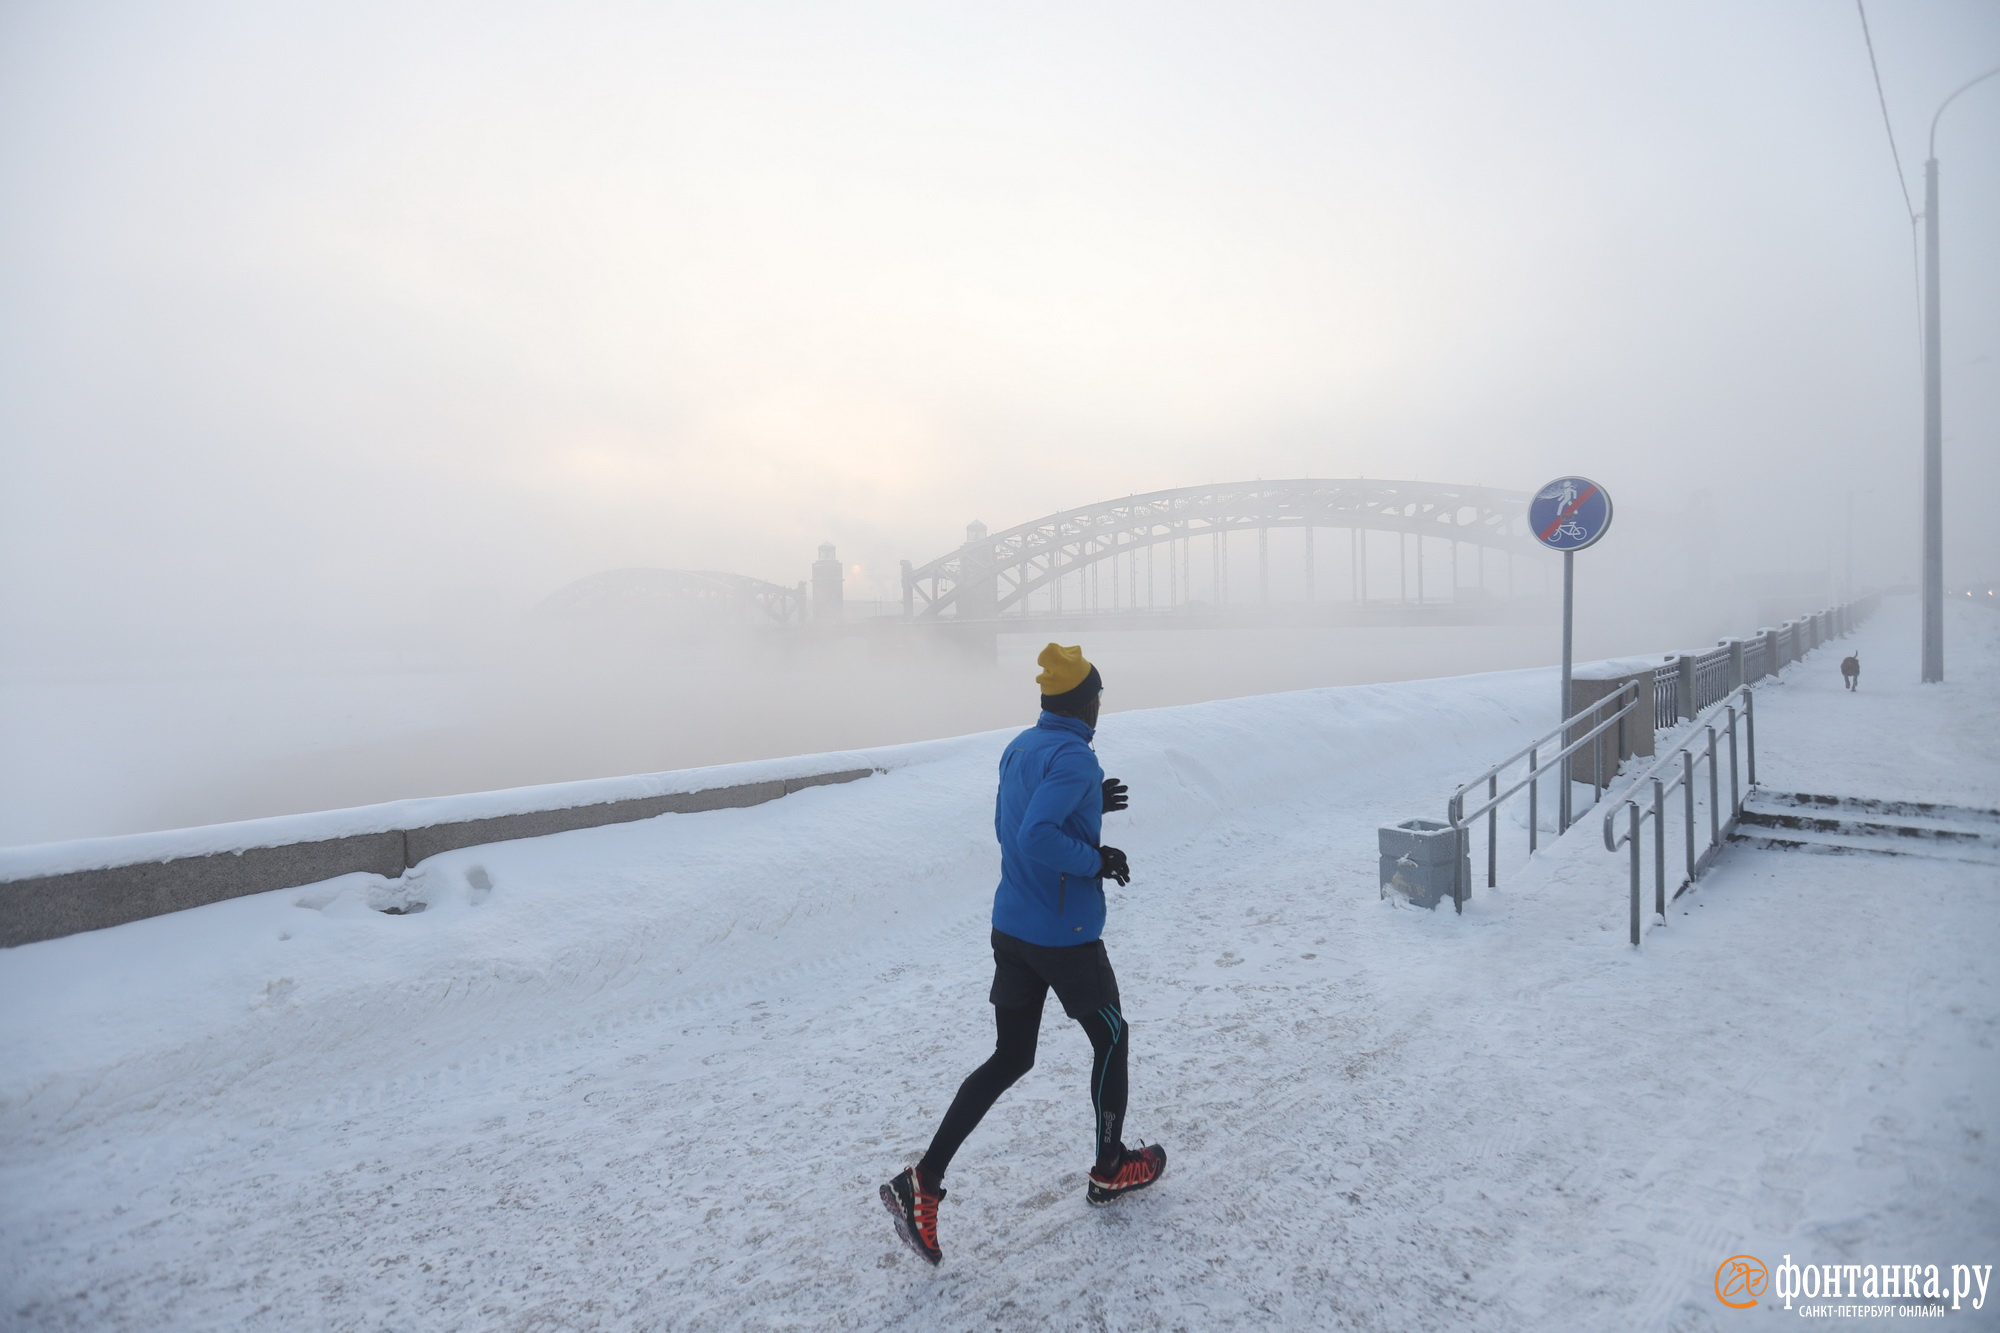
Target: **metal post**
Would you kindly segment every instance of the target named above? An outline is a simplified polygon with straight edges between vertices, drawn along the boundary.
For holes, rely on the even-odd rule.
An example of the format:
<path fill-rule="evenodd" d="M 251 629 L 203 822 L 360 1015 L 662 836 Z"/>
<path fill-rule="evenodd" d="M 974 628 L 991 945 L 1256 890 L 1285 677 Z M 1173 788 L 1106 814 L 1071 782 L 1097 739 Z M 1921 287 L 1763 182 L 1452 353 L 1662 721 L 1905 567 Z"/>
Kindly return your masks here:
<path fill-rule="evenodd" d="M 1754 694 L 1746 691 L 1743 697 L 1744 701 L 1745 742 L 1748 786 L 1754 789 L 1758 783 L 1755 764 L 1754 719 Z"/>
<path fill-rule="evenodd" d="M 1629 755 L 1626 720 L 1629 712 L 1622 703 L 1621 712 L 1616 725 L 1617 746 L 1616 753 L 1617 762 L 1612 771 L 1614 777 L 1625 758 Z M 1632 690 L 1635 702 L 1639 696 L 1637 683 L 1628 681 L 1624 688 Z"/>
<path fill-rule="evenodd" d="M 1600 731 L 1592 742 L 1591 765 L 1591 780 L 1593 787 L 1593 807 L 1602 800 L 1604 786 L 1609 783 L 1604 771 L 1605 733 Z M 1601 709 L 1594 709 L 1592 715 L 1594 720 Z M 1592 730 L 1597 725 L 1593 721 Z"/>
<path fill-rule="evenodd" d="M 1738 711 L 1733 703 L 1728 707 L 1729 719 L 1728 728 L 1731 765 L 1732 823 L 1740 814 L 1741 801 L 1739 774 L 1737 723 L 1738 719 Z"/>
<path fill-rule="evenodd" d="M 1923 474 L 1922 623 L 1922 682 L 1937 683 L 1944 679 L 1943 653 L 1941 384 L 1938 163 L 1934 155 L 1926 161 L 1926 202 L 1924 214 L 1926 241 L 1924 332 L 1924 381 L 1925 403 Z"/>
<path fill-rule="evenodd" d="M 1630 813 L 1630 925 L 1631 945 L 1638 947 L 1641 941 L 1642 827 L 1637 802 L 1627 802 Z"/>
<path fill-rule="evenodd" d="M 1681 752 L 1683 763 L 1682 783 L 1684 790 L 1684 846 L 1687 880 L 1691 883 L 1696 877 L 1695 824 L 1694 754 L 1691 749 L 1683 748 Z M 1663 895 L 1659 903 L 1659 909 L 1664 916 L 1665 910 L 1665 900 Z"/>
<path fill-rule="evenodd" d="M 1655 829 L 1654 858 L 1656 900 L 1663 904 L 1660 911 L 1664 912 L 1664 783 L 1656 777 L 1652 780 L 1653 794 L 1653 809 Z"/>
<path fill-rule="evenodd" d="M 1571 712 L 1572 684 L 1574 551 L 1563 551 L 1563 625 L 1561 679 L 1561 703 L 1557 716 L 1558 723 L 1568 718 Z M 1571 801 L 1569 762 L 1566 757 L 1560 765 L 1560 823 L 1565 830 L 1570 823 Z M 1565 746 L 1568 741 L 1566 734 L 1561 739 Z"/>
<path fill-rule="evenodd" d="M 1454 886 L 1457 891 L 1455 899 L 1455 913 L 1462 914 L 1464 901 L 1469 897 L 1469 842 L 1470 834 L 1469 829 L 1459 825 L 1454 841 L 1454 866 L 1453 870 Z"/>
<path fill-rule="evenodd" d="M 1488 863 L 1488 887 L 1495 887 L 1497 883 L 1497 806 L 1490 805 L 1487 813 L 1489 846 Z M 1497 773 L 1489 777 L 1489 803 L 1497 800 Z"/>
<path fill-rule="evenodd" d="M 1538 806 L 1539 784 L 1537 749 L 1531 748 L 1529 752 L 1529 847 L 1531 855 L 1536 851 L 1538 836 Z"/>
<path fill-rule="evenodd" d="M 1707 726 L 1707 756 L 1709 775 L 1709 819 L 1711 834 L 1710 848 L 1720 844 L 1719 798 L 1719 775 L 1716 762 L 1716 732 L 1712 723 Z"/>

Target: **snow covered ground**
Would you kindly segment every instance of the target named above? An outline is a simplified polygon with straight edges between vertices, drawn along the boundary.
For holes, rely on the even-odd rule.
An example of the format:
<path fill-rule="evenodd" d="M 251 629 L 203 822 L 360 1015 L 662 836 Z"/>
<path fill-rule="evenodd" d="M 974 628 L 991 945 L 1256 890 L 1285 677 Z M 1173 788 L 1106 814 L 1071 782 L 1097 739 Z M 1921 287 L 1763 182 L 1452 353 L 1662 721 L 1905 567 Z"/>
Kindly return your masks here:
<path fill-rule="evenodd" d="M 1553 681 L 1538 671 L 1269 696 L 1107 716 L 1097 748 L 1132 788 L 1133 811 L 1107 821 L 1136 866 L 1107 930 L 1134 1033 L 1130 1133 L 1165 1142 L 1173 1158 L 1161 1184 L 1106 1211 L 1085 1207 L 1087 1046 L 1051 1006 L 1039 1064 L 972 1137 L 953 1168 L 936 1272 L 897 1245 L 873 1189 L 921 1149 L 958 1080 L 986 1054 L 991 768 L 1006 732 L 871 753 L 887 773 L 772 803 L 447 853 L 393 885 L 356 876 L 0 953 L 0 1324 L 19 1329 L 610 1329 L 1027 1328 L 1700 1329 L 1798 1315 L 1724 1309 L 1710 1287 L 1722 1259 L 1992 1264 L 1998 1250 L 2000 871 L 1974 864 L 1734 850 L 1638 952 L 1626 945 L 1623 862 L 1598 846 L 1595 818 L 1459 918 L 1378 899 L 1375 827 L 1439 811 L 1450 787 L 1538 730 Z M 1828 646 L 1759 695 L 1760 769 L 1768 787 L 2000 804 L 2000 619 L 1954 606 L 1950 684 L 1916 686 L 1914 609 L 1902 600 L 1862 630 L 1863 691 L 1843 693 Z M 391 917 L 368 906 L 394 898 L 427 910 Z M 1993 1304 L 1949 1318 L 1999 1327 Z"/>

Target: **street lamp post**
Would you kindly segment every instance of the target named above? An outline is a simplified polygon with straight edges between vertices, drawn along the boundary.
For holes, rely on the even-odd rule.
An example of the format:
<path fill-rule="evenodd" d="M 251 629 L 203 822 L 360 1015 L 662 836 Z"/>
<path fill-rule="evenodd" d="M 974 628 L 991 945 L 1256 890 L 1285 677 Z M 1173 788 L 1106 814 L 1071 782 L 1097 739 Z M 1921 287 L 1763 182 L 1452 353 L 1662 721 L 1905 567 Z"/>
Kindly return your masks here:
<path fill-rule="evenodd" d="M 1922 680 L 1928 684 L 1944 680 L 1943 641 L 1941 383 L 1938 167 L 1935 144 L 1938 121 L 1946 107 L 1961 93 L 2000 72 L 1998 67 L 1972 79 L 1949 95 L 1937 110 L 1930 129 L 1929 152 L 1925 166 L 1926 202 L 1924 211 L 1926 250 L 1924 289 L 1924 393 L 1925 397 L 1923 495 L 1922 621 Z"/>

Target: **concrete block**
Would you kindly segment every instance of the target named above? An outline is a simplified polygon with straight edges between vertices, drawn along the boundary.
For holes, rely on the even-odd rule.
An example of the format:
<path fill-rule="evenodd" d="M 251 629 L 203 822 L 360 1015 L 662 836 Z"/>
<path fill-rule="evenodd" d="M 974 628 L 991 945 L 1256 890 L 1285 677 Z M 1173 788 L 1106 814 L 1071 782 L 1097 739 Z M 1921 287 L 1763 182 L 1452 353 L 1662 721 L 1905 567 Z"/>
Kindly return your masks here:
<path fill-rule="evenodd" d="M 1654 754 L 1653 706 L 1654 672 L 1650 668 L 1622 676 L 1603 679 L 1573 679 L 1571 683 L 1570 716 L 1613 694 L 1629 683 L 1637 685 L 1639 704 L 1625 719 L 1621 746 L 1617 728 L 1605 732 L 1602 745 L 1593 745 L 1571 757 L 1571 780 L 1608 786 L 1624 759 Z M 1564 743 L 1584 735 L 1584 729 L 1574 729 Z"/>
<path fill-rule="evenodd" d="M 805 787 L 855 780 L 869 775 L 873 769 L 858 769 L 836 773 L 745 784 L 422 827 L 408 831 L 408 853 L 412 867 L 431 856 L 459 848 L 647 819 L 670 813 L 689 813 L 759 805 Z"/>
<path fill-rule="evenodd" d="M 864 768 L 386 831 L 355 836 L 92 869 L 0 883 L 0 948 L 106 927 L 245 895 L 309 884 L 357 871 L 393 879 L 430 856 L 460 848 L 682 813 L 755 806 L 808 787 L 849 782 L 868 776 L 875 770 Z"/>
<path fill-rule="evenodd" d="M 0 948 L 106 927 L 246 895 L 303 885 L 358 871 L 398 877 L 405 868 L 404 833 L 395 831 L 89 870 L 0 883 Z"/>
<path fill-rule="evenodd" d="M 784 793 L 788 794 L 814 786 L 842 784 L 870 776 L 876 769 L 863 768 L 802 777 L 784 779 Z"/>
<path fill-rule="evenodd" d="M 1677 657 L 1676 673 L 1676 703 L 1677 715 L 1682 721 L 1690 720 L 1697 715 L 1698 709 L 1696 656 L 1689 654 L 1682 654 Z"/>

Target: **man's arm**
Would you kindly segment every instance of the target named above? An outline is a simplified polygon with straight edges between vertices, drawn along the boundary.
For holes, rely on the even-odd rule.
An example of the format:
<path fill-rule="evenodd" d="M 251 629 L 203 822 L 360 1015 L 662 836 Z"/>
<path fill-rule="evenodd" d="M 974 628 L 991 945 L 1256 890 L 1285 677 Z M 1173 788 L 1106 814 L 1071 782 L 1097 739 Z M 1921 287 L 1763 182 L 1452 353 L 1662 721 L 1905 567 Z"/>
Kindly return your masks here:
<path fill-rule="evenodd" d="M 1099 770 L 1086 753 L 1066 749 L 1053 756 L 1048 773 L 1035 788 L 1022 821 L 1018 840 L 1023 851 L 1035 861 L 1072 875 L 1095 877 L 1100 869 L 1099 850 L 1065 832 L 1060 825 L 1087 800 L 1100 801 Z"/>

